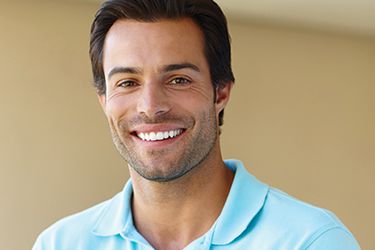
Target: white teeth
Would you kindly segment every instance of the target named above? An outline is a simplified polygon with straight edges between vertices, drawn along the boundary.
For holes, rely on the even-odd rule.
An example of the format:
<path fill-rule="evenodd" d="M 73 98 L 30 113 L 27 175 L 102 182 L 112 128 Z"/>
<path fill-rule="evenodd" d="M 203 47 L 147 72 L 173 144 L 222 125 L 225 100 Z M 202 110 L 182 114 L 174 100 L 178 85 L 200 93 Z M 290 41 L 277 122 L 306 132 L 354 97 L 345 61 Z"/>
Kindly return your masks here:
<path fill-rule="evenodd" d="M 169 131 L 168 133 L 167 131 L 163 133 L 164 138 L 168 138 L 169 136 Z"/>
<path fill-rule="evenodd" d="M 162 140 L 164 137 L 164 133 L 162 132 L 157 132 L 156 137 L 157 140 Z"/>
<path fill-rule="evenodd" d="M 176 136 L 181 134 L 182 132 L 181 128 L 176 130 L 174 130 L 162 132 L 154 132 L 146 133 L 140 132 L 142 133 L 137 133 L 138 137 L 144 141 L 151 141 L 164 140 L 170 138 L 176 137 Z"/>
<path fill-rule="evenodd" d="M 152 131 L 149 135 L 150 140 L 152 141 L 156 140 L 156 134 L 153 132 Z"/>

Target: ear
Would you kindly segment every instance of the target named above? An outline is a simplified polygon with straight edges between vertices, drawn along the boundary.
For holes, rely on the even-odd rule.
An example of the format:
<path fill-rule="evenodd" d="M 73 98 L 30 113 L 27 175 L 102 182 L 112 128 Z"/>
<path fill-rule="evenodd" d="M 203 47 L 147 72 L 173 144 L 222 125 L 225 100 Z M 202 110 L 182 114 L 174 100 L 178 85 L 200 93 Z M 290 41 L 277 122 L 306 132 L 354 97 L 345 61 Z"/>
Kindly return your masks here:
<path fill-rule="evenodd" d="M 216 88 L 216 95 L 215 106 L 217 115 L 224 109 L 229 100 L 231 91 L 232 88 L 234 83 L 233 82 L 229 82 L 224 85 L 220 85 L 217 87 Z"/>
<path fill-rule="evenodd" d="M 103 108 L 104 113 L 106 113 L 106 95 L 104 94 L 99 95 L 99 94 L 97 95 L 100 105 L 101 103 L 102 110 Z"/>

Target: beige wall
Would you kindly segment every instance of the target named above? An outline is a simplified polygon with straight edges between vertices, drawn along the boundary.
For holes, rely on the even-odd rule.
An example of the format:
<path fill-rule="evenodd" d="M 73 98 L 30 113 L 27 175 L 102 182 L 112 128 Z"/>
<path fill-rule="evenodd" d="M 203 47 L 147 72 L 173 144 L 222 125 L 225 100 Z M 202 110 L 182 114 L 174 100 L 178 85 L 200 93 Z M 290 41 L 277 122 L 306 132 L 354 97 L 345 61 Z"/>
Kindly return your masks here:
<path fill-rule="evenodd" d="M 231 102 L 226 111 L 225 124 L 222 137 L 225 158 L 241 158 L 258 178 L 299 198 L 334 211 L 352 231 L 365 249 L 375 249 L 375 241 L 370 227 L 375 221 L 375 202 L 374 198 L 375 182 L 375 69 L 375 42 L 370 39 L 240 23 L 233 20 L 231 26 L 234 48 L 234 68 L 237 79 Z M 91 79 L 88 57 L 88 32 L 91 19 L 97 6 L 73 1 L 58 4 L 51 1 L 26 1 L 22 3 L 2 3 L 0 10 L 0 54 L 1 87 L 0 98 L 0 195 L 1 199 L 0 222 L 0 248 L 10 250 L 29 249 L 40 231 L 58 219 L 88 207 L 110 197 L 121 189 L 128 176 L 126 166 L 112 146 L 106 123 L 94 92 L 89 83 Z"/>
<path fill-rule="evenodd" d="M 372 225 L 375 220 L 375 40 L 296 30 L 278 29 L 270 27 L 235 23 L 231 26 L 234 48 L 234 67 L 237 81 L 227 113 L 223 137 L 224 156 L 243 159 L 251 171 L 262 180 L 299 198 L 335 212 L 355 235 L 364 249 L 375 249 Z"/>

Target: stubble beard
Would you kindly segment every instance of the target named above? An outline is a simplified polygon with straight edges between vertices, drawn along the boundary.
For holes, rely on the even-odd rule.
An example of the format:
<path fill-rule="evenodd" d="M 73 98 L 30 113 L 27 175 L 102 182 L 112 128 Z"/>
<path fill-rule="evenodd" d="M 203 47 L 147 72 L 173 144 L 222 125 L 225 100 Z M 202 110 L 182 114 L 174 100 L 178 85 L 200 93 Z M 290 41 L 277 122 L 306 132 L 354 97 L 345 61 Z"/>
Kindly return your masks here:
<path fill-rule="evenodd" d="M 218 130 L 214 107 L 212 107 L 207 114 L 203 112 L 199 118 L 200 128 L 194 132 L 190 134 L 184 135 L 185 144 L 181 145 L 186 147 L 183 153 L 180 148 L 176 150 L 179 154 L 172 162 L 163 163 L 170 166 L 152 166 L 147 164 L 142 161 L 141 155 L 137 152 L 131 143 L 127 143 L 123 131 L 128 131 L 129 124 L 121 121 L 119 126 L 120 130 L 116 130 L 113 124 L 110 125 L 113 142 L 121 156 L 126 160 L 130 167 L 136 171 L 140 176 L 148 180 L 158 182 L 169 182 L 177 179 L 185 175 L 203 163 L 213 150 L 218 136 Z M 195 121 L 191 118 L 186 118 L 165 116 L 158 119 L 156 123 L 166 123 L 169 121 L 183 120 L 186 125 L 196 125 L 198 121 Z M 160 150 L 148 152 L 149 156 L 160 159 L 167 153 L 172 154 L 175 152 L 166 152 L 170 150 Z M 139 122 L 144 119 L 138 118 L 134 121 Z"/>

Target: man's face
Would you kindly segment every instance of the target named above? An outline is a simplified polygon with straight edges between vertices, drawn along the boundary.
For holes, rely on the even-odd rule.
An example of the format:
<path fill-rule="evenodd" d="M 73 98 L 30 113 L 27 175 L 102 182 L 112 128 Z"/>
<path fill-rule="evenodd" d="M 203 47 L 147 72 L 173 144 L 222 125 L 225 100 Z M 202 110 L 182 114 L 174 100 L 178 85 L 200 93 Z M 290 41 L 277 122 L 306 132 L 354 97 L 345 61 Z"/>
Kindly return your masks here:
<path fill-rule="evenodd" d="M 103 62 L 106 81 L 106 95 L 99 97 L 108 120 L 114 142 L 121 155 L 138 174 L 147 179 L 157 181 L 167 181 L 175 179 L 183 175 L 204 161 L 218 142 L 218 114 L 223 108 L 226 102 L 215 102 L 208 63 L 204 55 L 204 42 L 203 34 L 195 23 L 188 19 L 175 21 L 141 22 L 130 20 L 119 20 L 111 28 L 107 35 L 104 50 Z"/>

